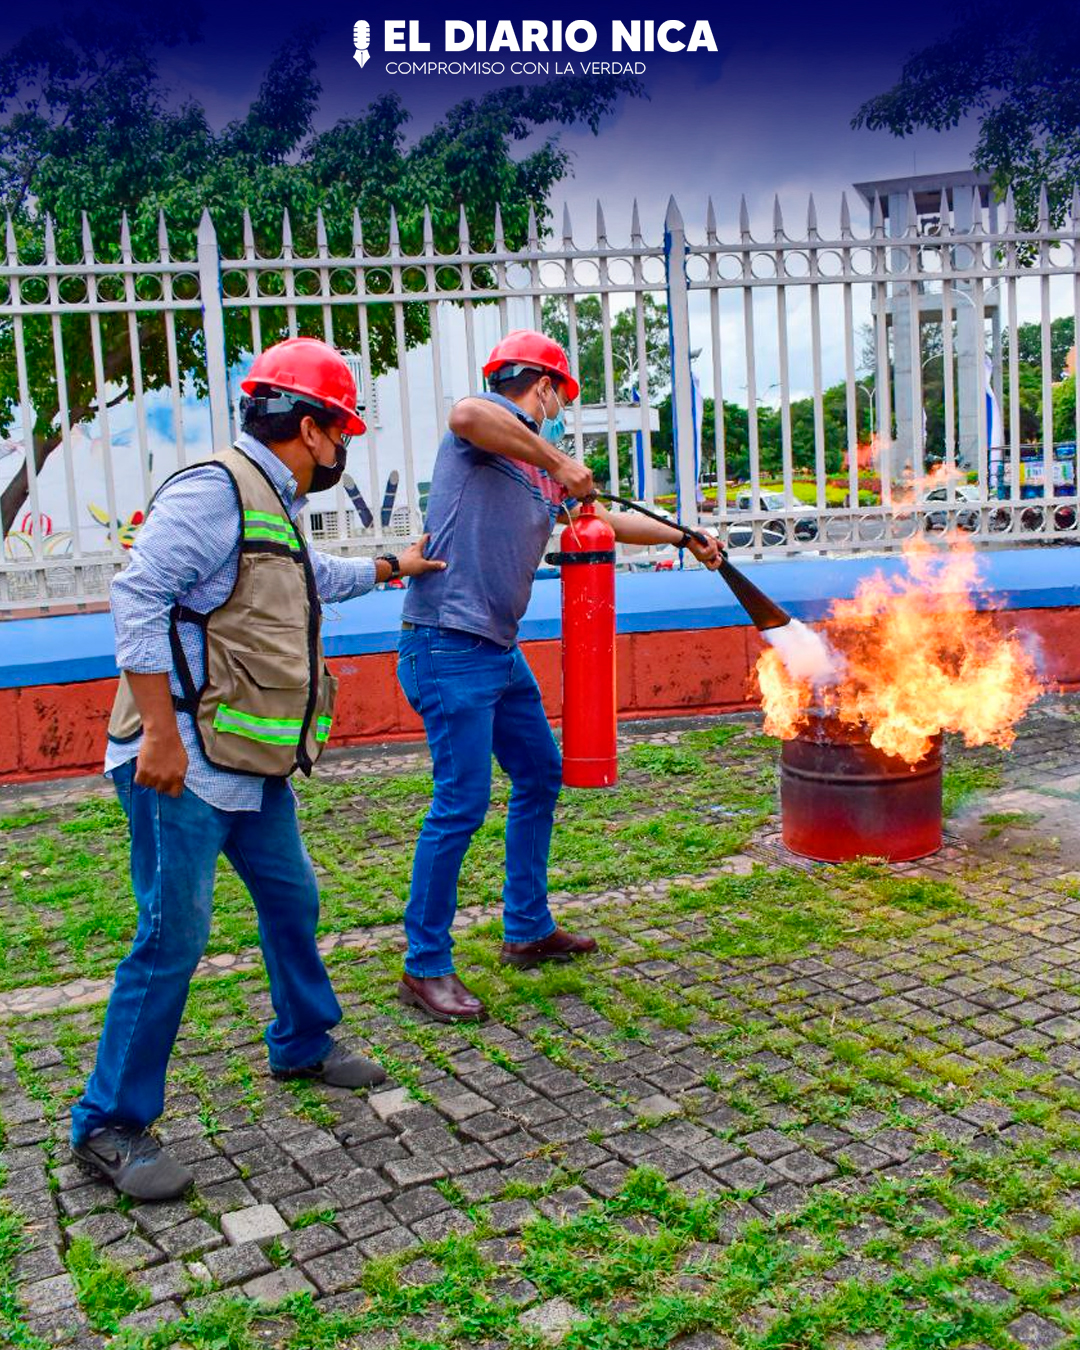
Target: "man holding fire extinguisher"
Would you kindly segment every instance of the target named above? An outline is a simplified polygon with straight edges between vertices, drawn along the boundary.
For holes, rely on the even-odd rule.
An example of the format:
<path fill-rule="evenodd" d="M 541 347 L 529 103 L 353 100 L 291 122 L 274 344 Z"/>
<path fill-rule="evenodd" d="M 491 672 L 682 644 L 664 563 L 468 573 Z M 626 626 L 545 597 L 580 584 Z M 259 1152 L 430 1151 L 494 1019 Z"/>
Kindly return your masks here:
<path fill-rule="evenodd" d="M 406 596 L 397 672 L 409 704 L 423 719 L 433 761 L 434 798 L 417 843 L 405 923 L 408 947 L 399 995 L 443 1022 L 481 1020 L 486 1010 L 453 971 L 451 928 L 456 910 L 458 875 L 469 844 L 489 808 L 492 754 L 513 784 L 507 820 L 503 962 L 524 968 L 595 951 L 596 940 L 565 932 L 555 924 L 547 902 L 547 864 L 555 806 L 561 786 L 561 762 L 535 680 L 517 643 L 518 626 L 531 594 L 533 580 L 556 520 L 595 493 L 591 472 L 560 448 L 565 434 L 565 408 L 580 394 L 563 347 L 537 331 L 515 330 L 497 343 L 483 369 L 490 392 L 456 403 L 436 459 L 428 507 L 429 555 L 446 562 L 446 569 L 414 578 Z M 621 542 L 640 544 L 684 544 L 683 531 L 643 517 L 608 513 L 597 507 Z M 706 566 L 717 567 L 721 555 L 715 540 L 688 544 Z"/>

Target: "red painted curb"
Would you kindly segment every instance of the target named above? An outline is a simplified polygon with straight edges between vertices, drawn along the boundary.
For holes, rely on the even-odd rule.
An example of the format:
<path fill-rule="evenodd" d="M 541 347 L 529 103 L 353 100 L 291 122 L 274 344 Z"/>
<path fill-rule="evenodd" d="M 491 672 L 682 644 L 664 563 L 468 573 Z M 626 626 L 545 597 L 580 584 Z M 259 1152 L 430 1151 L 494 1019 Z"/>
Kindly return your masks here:
<path fill-rule="evenodd" d="M 715 714 L 754 708 L 753 667 L 763 643 L 751 627 L 648 632 L 621 636 L 616 641 L 620 720 Z M 104 756 L 106 728 L 116 680 L 106 679 L 74 684 L 0 690 L 0 783 L 36 781 L 99 772 Z M 331 745 L 342 746 L 422 739 L 422 725 L 403 697 L 396 678 L 394 652 L 333 658 L 328 664 L 341 683 Z M 999 615 L 1003 627 L 1029 635 L 1038 647 L 1044 678 L 1066 690 L 1080 686 L 1080 617 L 1076 608 L 1016 610 Z M 522 644 L 541 689 L 548 714 L 557 725 L 561 710 L 560 644 L 553 640 Z"/>

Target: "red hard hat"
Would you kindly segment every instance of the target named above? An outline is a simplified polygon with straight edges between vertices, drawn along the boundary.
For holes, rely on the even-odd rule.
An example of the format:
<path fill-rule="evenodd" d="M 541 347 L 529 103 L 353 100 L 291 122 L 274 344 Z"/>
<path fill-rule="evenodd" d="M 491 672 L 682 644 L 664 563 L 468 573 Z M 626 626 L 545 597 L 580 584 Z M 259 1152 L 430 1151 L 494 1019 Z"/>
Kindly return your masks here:
<path fill-rule="evenodd" d="M 560 377 L 566 388 L 569 400 L 574 401 L 580 393 L 580 386 L 570 373 L 568 357 L 561 345 L 539 332 L 526 329 L 518 329 L 510 332 L 496 344 L 483 368 L 484 378 L 489 378 L 494 372 L 506 365 L 520 365 L 538 368 Z"/>
<path fill-rule="evenodd" d="M 338 351 L 321 340 L 304 337 L 287 339 L 268 348 L 256 357 L 241 384 L 243 390 L 250 395 L 261 385 L 307 397 L 327 408 L 335 409 L 346 415 L 345 431 L 350 434 L 362 434 L 366 428 L 357 411 L 357 385 L 348 363 Z"/>

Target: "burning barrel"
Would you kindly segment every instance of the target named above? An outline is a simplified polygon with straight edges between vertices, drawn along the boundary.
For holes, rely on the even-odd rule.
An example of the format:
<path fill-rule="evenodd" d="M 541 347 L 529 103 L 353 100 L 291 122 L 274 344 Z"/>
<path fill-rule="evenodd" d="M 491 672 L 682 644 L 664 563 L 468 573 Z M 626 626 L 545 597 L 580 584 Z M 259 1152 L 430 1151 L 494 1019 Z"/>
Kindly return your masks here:
<path fill-rule="evenodd" d="M 883 753 L 871 744 L 867 730 L 812 711 L 799 733 L 783 742 L 781 757 L 782 839 L 790 851 L 819 861 L 840 862 L 868 855 L 896 862 L 913 860 L 935 852 L 942 846 L 942 770 L 940 734 L 933 739 L 930 751 L 917 764 Z"/>

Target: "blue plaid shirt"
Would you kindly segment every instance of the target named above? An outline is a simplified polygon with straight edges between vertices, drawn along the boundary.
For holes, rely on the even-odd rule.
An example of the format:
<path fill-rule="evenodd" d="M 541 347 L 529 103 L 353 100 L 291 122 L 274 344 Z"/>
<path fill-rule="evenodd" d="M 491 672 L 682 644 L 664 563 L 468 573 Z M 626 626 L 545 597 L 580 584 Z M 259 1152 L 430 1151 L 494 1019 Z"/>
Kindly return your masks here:
<path fill-rule="evenodd" d="M 134 673 L 169 673 L 174 695 L 181 695 L 169 644 L 169 614 L 177 602 L 203 613 L 223 605 L 235 586 L 241 533 L 240 514 L 224 468 L 211 462 L 193 466 L 162 489 L 136 539 L 128 566 L 112 581 L 111 593 L 117 665 Z M 180 734 L 188 755 L 187 788 L 214 807 L 227 811 L 261 809 L 264 779 L 215 768 L 201 753 L 190 714 L 177 712 Z M 329 603 L 369 593 L 375 583 L 375 563 L 370 559 L 341 558 L 311 550 L 310 558 L 320 598 Z M 297 482 L 282 460 L 255 438 L 242 433 L 235 444 L 267 473 L 294 521 L 304 506 L 305 498 L 296 496 Z M 180 637 L 196 686 L 204 679 L 201 631 L 195 625 L 181 623 Z M 120 744 L 109 741 L 105 762 L 106 775 L 138 754 L 141 739 Z"/>

